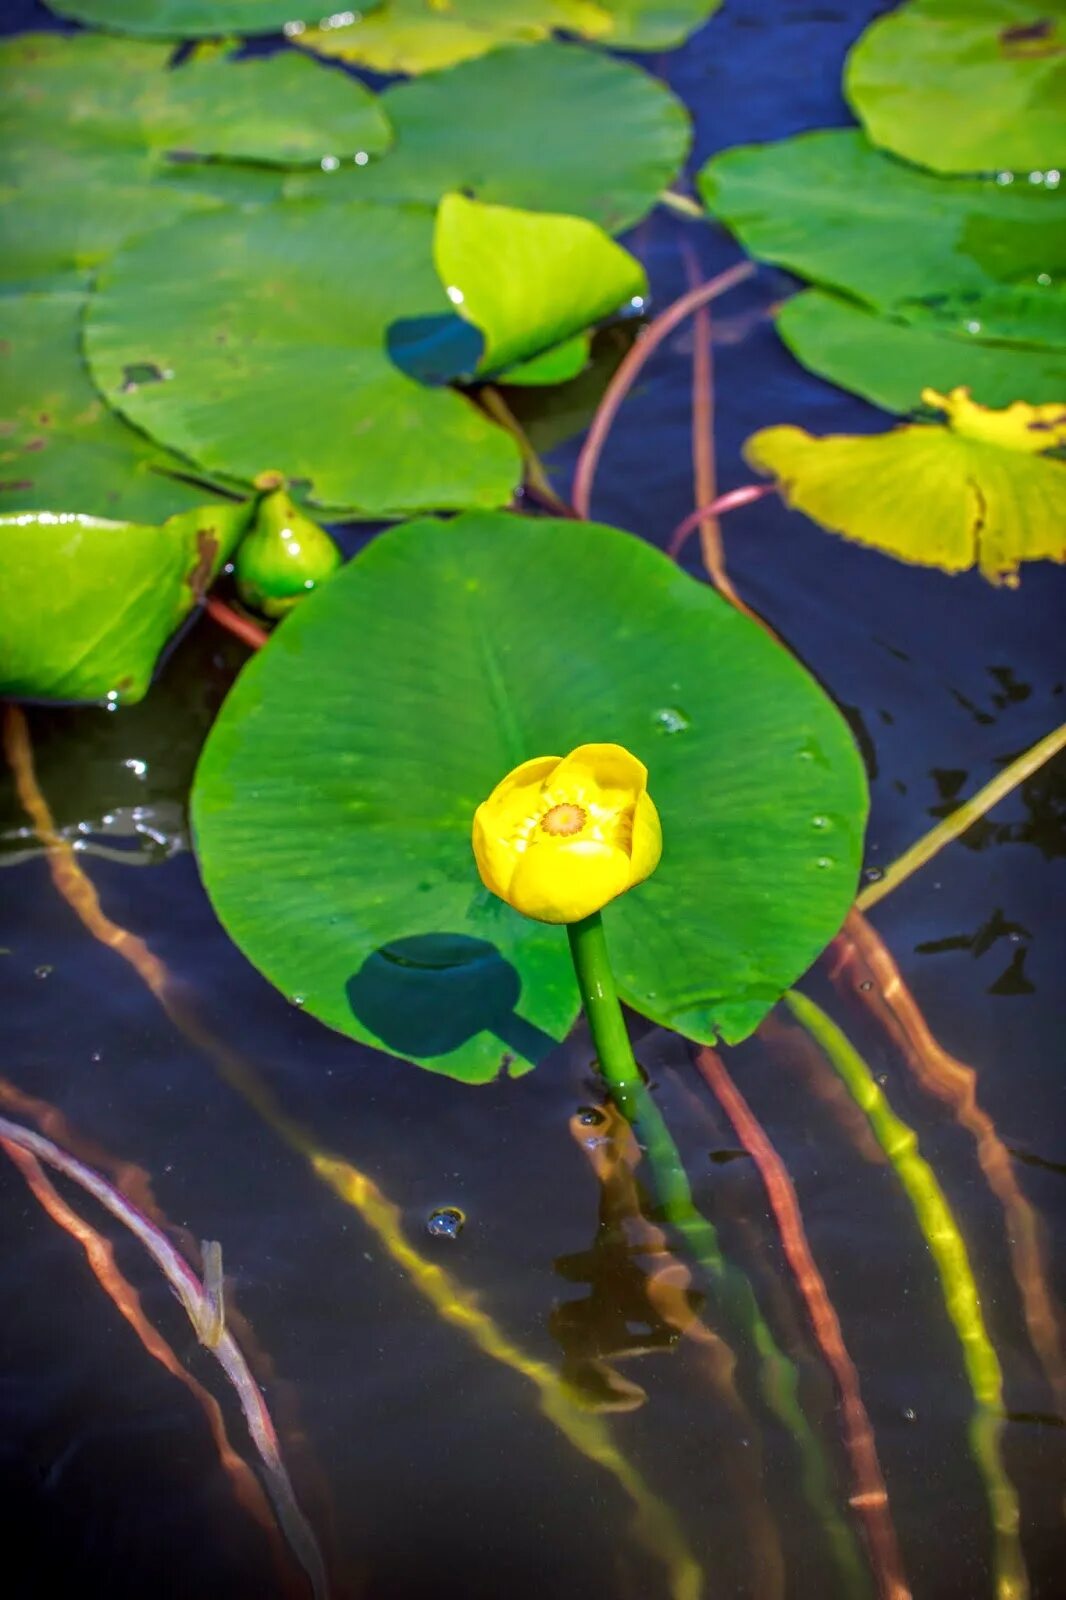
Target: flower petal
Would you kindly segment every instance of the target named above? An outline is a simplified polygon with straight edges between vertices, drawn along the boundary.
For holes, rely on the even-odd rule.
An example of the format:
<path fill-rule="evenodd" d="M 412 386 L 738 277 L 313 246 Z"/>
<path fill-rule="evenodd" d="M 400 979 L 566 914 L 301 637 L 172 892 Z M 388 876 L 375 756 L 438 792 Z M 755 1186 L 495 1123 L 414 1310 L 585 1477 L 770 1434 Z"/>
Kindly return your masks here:
<path fill-rule="evenodd" d="M 631 852 L 631 884 L 639 883 L 649 876 L 658 865 L 662 852 L 662 832 L 657 809 L 646 791 L 637 799 L 633 821 Z"/>
<path fill-rule="evenodd" d="M 507 775 L 476 810 L 471 839 L 481 879 L 492 892 L 505 899 L 531 822 L 543 810 L 542 785 L 558 765 L 560 757 L 546 756 L 525 761 Z"/>
<path fill-rule="evenodd" d="M 581 804 L 582 794 L 604 805 L 623 809 L 634 804 L 638 796 L 646 791 L 648 775 L 646 767 L 624 747 L 615 743 L 580 745 L 560 761 L 551 779 L 550 793 L 554 803 L 557 790 L 562 800 L 572 799 Z"/>
<path fill-rule="evenodd" d="M 546 836 L 520 855 L 506 897 L 511 905 L 527 916 L 550 923 L 571 923 L 592 914 L 624 891 L 630 884 L 630 861 L 626 852 L 614 846 L 592 840 L 553 839 Z"/>

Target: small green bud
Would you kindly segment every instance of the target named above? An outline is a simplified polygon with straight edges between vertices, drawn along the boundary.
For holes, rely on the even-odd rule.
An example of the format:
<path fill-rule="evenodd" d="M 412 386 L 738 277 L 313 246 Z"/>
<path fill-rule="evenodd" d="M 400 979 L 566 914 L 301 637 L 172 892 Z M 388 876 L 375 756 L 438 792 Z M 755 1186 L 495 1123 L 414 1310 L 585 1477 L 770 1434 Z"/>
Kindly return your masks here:
<path fill-rule="evenodd" d="M 271 619 L 283 616 L 312 589 L 330 577 L 341 563 L 341 554 L 325 530 L 299 510 L 282 487 L 263 493 L 252 528 L 239 545 L 235 558 L 235 572 L 238 592 L 244 603 Z"/>

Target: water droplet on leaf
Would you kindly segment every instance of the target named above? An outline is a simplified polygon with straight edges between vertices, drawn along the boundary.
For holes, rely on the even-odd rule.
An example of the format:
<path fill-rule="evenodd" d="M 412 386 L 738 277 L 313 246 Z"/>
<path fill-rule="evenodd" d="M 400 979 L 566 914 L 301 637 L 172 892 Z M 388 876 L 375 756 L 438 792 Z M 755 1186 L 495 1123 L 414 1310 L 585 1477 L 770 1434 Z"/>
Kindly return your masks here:
<path fill-rule="evenodd" d="M 690 726 L 690 720 L 684 712 L 675 707 L 665 707 L 654 711 L 652 721 L 663 732 L 670 734 L 675 734 L 685 730 Z"/>
<path fill-rule="evenodd" d="M 464 1213 L 456 1207 L 445 1206 L 435 1208 L 427 1218 L 426 1229 L 431 1236 L 453 1240 L 459 1236 L 465 1224 L 466 1219 Z"/>

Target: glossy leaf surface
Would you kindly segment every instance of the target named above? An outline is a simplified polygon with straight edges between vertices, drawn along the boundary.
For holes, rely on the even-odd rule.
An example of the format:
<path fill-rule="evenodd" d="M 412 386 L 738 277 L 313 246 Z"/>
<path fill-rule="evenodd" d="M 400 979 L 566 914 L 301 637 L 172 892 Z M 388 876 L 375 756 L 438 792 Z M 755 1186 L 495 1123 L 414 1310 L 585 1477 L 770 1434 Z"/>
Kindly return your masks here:
<path fill-rule="evenodd" d="M 980 178 L 945 180 L 904 164 L 874 148 L 858 130 L 829 130 L 771 144 L 733 148 L 711 159 L 700 172 L 699 187 L 710 209 L 730 226 L 751 254 L 909 320 L 933 320 L 962 335 L 976 325 L 984 337 L 1038 342 L 1066 342 L 1066 296 L 1054 284 L 1066 271 L 1066 194 L 1027 184 L 1003 184 Z"/>
<path fill-rule="evenodd" d="M 1066 169 L 1066 13 L 1060 0 L 911 0 L 872 24 L 850 53 L 844 77 L 847 98 L 874 142 L 911 161 L 945 173 L 988 172 L 1044 173 Z"/>
<path fill-rule="evenodd" d="M 160 652 L 207 587 L 249 523 L 248 506 L 220 504 L 183 513 L 160 526 L 148 526 L 81 515 L 40 512 L 0 516 L 0 613 L 5 618 L 0 647 L 0 693 L 25 698 L 135 702 L 145 695 Z"/>
<path fill-rule="evenodd" d="M 444 193 L 459 190 L 487 202 L 587 217 L 616 234 L 631 225 L 652 208 L 661 190 L 674 179 L 687 153 L 691 131 L 686 110 L 667 88 L 638 67 L 579 45 L 550 42 L 526 47 L 506 47 L 477 60 L 388 89 L 379 101 L 393 128 L 396 144 L 381 160 L 362 167 L 287 179 L 286 193 L 346 200 L 361 198 L 419 201 L 435 205 Z"/>
<path fill-rule="evenodd" d="M 311 506 L 381 515 L 417 508 L 505 504 L 522 474 L 516 445 L 463 395 L 414 382 L 389 359 L 388 334 L 393 324 L 448 313 L 450 306 L 431 264 L 433 213 L 420 207 L 328 205 L 310 202 L 199 216 L 146 237 L 118 255 L 102 273 L 86 319 L 86 347 L 96 383 L 109 401 L 136 425 L 206 469 L 249 483 L 262 471 L 275 470 L 299 484 Z M 127 389 L 122 374 L 143 363 L 169 374 L 165 382 Z"/>
<path fill-rule="evenodd" d="M 808 290 L 788 300 L 777 315 L 777 328 L 800 362 L 821 376 L 891 412 L 906 413 L 920 406 L 922 389 L 929 386 L 945 392 L 960 386 L 968 387 L 977 401 L 987 406 L 1004 406 L 1023 397 L 1035 403 L 1054 401 L 1062 392 L 1063 351 L 996 343 L 939 329 L 936 325 L 911 325 L 872 313 L 850 301 L 820 290 Z"/>
<path fill-rule="evenodd" d="M 564 929 L 526 921 L 479 883 L 469 839 L 473 812 L 504 774 L 526 757 L 564 752 L 587 740 L 622 742 L 646 763 L 666 842 L 659 870 L 603 913 L 622 995 L 640 1012 L 698 1038 L 743 1039 L 836 930 L 855 890 L 866 801 L 862 768 L 843 720 L 805 671 L 760 630 L 642 541 L 605 526 L 497 513 L 413 522 L 381 535 L 279 628 L 233 689 L 206 745 L 194 788 L 194 828 L 207 890 L 228 932 L 269 979 L 331 1027 L 470 1082 L 527 1069 L 568 1031 L 578 1008 Z"/>

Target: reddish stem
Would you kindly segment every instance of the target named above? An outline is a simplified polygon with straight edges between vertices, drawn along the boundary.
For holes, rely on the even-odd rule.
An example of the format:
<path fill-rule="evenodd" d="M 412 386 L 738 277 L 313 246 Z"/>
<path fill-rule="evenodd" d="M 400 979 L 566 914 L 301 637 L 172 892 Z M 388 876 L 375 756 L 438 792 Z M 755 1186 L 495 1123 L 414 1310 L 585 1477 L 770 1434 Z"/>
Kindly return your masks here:
<path fill-rule="evenodd" d="M 854 1488 L 849 1502 L 862 1519 L 882 1600 L 908 1600 L 911 1591 L 905 1577 L 871 1424 L 861 1397 L 858 1374 L 845 1345 L 840 1323 L 807 1239 L 795 1190 L 784 1164 L 716 1052 L 705 1047 L 696 1054 L 696 1065 L 733 1125 L 739 1139 L 756 1164 L 777 1222 L 782 1242 L 818 1342 L 840 1393 L 844 1437 Z"/>
<path fill-rule="evenodd" d="M 755 269 L 752 262 L 742 262 L 682 296 L 653 320 L 644 333 L 626 354 L 607 387 L 593 420 L 579 456 L 574 476 L 571 501 L 579 517 L 589 517 L 592 487 L 601 453 L 619 408 L 648 359 L 675 328 L 700 307 L 709 303 L 752 275 Z"/>
<path fill-rule="evenodd" d="M 772 484 L 750 484 L 727 492 L 717 497 L 707 505 L 698 507 L 685 517 L 672 533 L 666 547 L 666 553 L 676 560 L 690 534 L 703 523 L 708 516 L 716 516 L 756 501 L 774 492 L 776 487 Z"/>
<path fill-rule="evenodd" d="M 233 608 L 213 595 L 208 595 L 204 601 L 204 609 L 215 622 L 233 634 L 251 649 L 256 650 L 264 646 L 270 636 L 268 632 L 249 619 L 242 616 Z"/>

